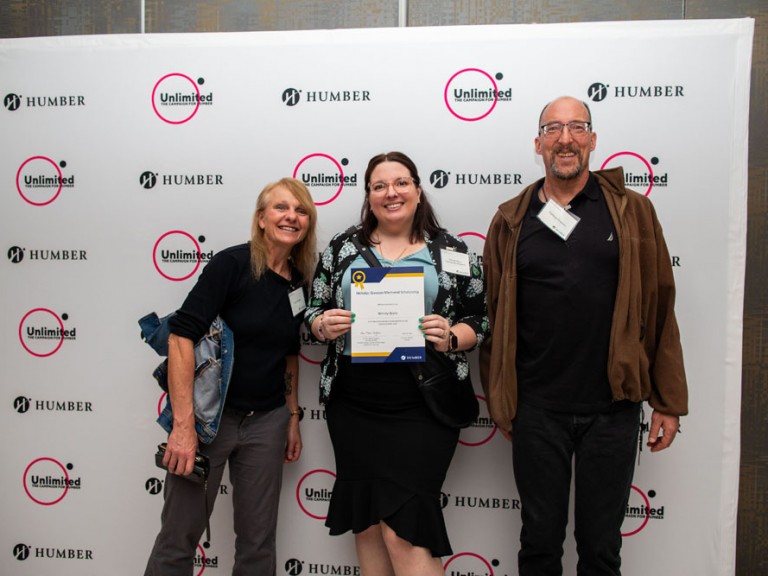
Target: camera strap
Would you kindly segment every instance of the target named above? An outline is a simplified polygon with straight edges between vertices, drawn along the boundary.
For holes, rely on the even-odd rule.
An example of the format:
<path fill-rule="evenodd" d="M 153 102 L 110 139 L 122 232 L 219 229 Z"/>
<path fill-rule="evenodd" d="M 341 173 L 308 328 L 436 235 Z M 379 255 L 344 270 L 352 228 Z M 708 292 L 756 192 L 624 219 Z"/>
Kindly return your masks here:
<path fill-rule="evenodd" d="M 207 548 L 210 543 L 211 538 L 210 533 L 210 518 L 208 502 L 207 497 L 207 493 L 208 481 L 207 475 L 202 485 L 203 487 L 203 494 L 204 504 L 206 523 L 206 539 L 203 546 Z"/>

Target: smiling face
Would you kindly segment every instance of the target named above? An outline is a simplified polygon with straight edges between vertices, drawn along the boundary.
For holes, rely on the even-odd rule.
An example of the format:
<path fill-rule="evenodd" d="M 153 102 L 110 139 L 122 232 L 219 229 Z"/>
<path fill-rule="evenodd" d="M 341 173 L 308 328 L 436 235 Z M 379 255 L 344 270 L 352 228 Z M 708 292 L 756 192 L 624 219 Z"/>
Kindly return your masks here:
<path fill-rule="evenodd" d="M 267 195 L 264 209 L 258 213 L 258 226 L 263 232 L 266 244 L 271 249 L 280 247 L 290 249 L 303 240 L 307 233 L 310 217 L 306 209 L 287 187 L 280 185 L 272 189 Z"/>
<path fill-rule="evenodd" d="M 368 185 L 368 199 L 371 211 L 378 221 L 378 226 L 396 232 L 405 230 L 410 231 L 412 227 L 415 213 L 420 199 L 421 188 L 413 182 L 412 175 L 406 166 L 398 162 L 386 161 L 377 165 L 371 173 Z"/>
<path fill-rule="evenodd" d="M 590 152 L 594 150 L 596 145 L 596 134 L 590 131 L 578 136 L 574 137 L 566 127 L 558 134 L 539 134 L 535 139 L 536 152 L 543 157 L 546 173 L 546 177 L 563 180 L 571 180 L 586 176 L 589 166 Z M 563 124 L 574 121 L 591 122 L 590 114 L 583 103 L 576 99 L 565 97 L 554 101 L 545 109 L 538 124 L 543 125 L 553 122 L 559 122 Z"/>

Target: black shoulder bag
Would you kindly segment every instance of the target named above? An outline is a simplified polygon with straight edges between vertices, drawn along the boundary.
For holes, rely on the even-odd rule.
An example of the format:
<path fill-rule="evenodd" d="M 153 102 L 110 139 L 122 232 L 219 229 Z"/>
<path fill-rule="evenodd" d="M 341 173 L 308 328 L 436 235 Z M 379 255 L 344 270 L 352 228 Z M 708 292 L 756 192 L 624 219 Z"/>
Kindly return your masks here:
<path fill-rule="evenodd" d="M 455 365 L 446 354 L 435 350 L 431 343 L 425 342 L 426 363 L 407 363 L 420 391 L 428 407 L 437 421 L 451 428 L 466 428 L 475 422 L 479 414 L 479 404 L 470 379 L 460 380 L 456 374 Z M 356 232 L 352 232 L 350 239 L 370 267 L 381 267 L 380 261 L 359 240 Z"/>

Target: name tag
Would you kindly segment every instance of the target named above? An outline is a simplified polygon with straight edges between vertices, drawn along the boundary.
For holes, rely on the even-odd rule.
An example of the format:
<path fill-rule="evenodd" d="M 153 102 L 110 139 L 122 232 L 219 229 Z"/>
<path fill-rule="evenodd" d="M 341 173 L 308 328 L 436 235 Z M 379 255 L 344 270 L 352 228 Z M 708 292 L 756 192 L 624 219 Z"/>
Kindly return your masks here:
<path fill-rule="evenodd" d="M 301 288 L 297 288 L 289 293 L 289 299 L 293 315 L 295 316 L 302 312 L 306 309 L 306 303 L 303 290 Z"/>
<path fill-rule="evenodd" d="M 470 276 L 469 254 L 464 253 L 453 250 L 448 250 L 443 248 L 441 251 L 441 258 L 442 270 L 449 273 L 466 276 Z"/>
<path fill-rule="evenodd" d="M 568 238 L 579 222 L 579 217 L 567 210 L 551 199 L 549 199 L 537 216 L 540 221 L 563 240 L 567 240 Z"/>

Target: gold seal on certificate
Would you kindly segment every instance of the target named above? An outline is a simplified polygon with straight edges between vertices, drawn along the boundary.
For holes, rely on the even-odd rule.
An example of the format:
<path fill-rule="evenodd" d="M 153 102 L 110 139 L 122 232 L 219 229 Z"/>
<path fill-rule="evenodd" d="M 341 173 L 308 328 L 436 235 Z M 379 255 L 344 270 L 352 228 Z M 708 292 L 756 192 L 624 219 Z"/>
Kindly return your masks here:
<path fill-rule="evenodd" d="M 355 322 L 350 333 L 352 358 L 352 363 L 411 362 L 423 362 L 425 358 L 425 343 L 417 320 L 424 315 L 424 272 L 422 266 L 411 267 L 398 267 L 356 268 L 351 270 L 351 309 L 355 314 Z"/>

